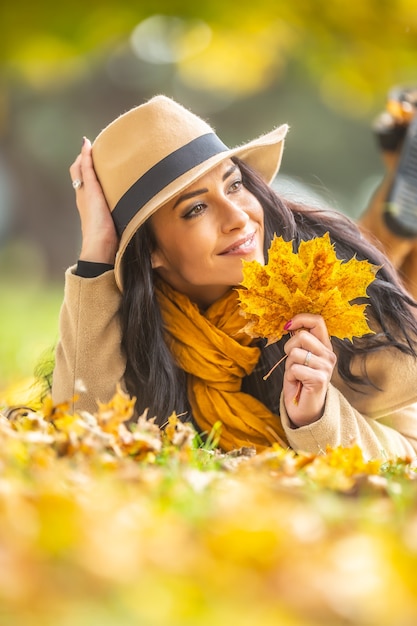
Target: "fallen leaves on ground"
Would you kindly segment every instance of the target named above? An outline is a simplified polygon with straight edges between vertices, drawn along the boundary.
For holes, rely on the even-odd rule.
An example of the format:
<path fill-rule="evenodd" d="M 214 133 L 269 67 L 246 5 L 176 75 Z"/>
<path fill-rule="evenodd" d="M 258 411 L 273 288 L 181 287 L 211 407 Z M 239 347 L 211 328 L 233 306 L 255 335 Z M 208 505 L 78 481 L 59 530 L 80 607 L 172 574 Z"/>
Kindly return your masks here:
<path fill-rule="evenodd" d="M 98 406 L 97 413 L 69 413 L 69 404 L 54 406 L 49 398 L 38 411 L 16 410 L 0 416 L 0 623 L 9 626 L 96 626 L 137 626 L 205 626 L 235 622 L 240 625 L 285 626 L 387 626 L 417 623 L 417 482 L 414 462 L 409 459 L 386 462 L 365 460 L 359 447 L 327 449 L 322 455 L 298 454 L 275 445 L 260 455 L 246 447 L 226 454 L 203 444 L 191 426 L 172 414 L 163 432 L 145 415 L 133 420 L 131 400 L 119 390 L 110 403 Z"/>

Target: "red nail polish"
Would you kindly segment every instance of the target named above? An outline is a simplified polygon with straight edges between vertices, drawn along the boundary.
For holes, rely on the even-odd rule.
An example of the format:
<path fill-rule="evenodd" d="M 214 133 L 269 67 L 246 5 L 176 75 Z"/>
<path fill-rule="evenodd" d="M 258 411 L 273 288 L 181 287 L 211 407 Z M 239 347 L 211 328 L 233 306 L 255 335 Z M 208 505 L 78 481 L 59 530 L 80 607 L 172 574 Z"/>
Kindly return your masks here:
<path fill-rule="evenodd" d="M 284 330 L 289 330 L 289 328 L 290 328 L 292 324 L 292 320 L 289 320 L 284 326 Z"/>

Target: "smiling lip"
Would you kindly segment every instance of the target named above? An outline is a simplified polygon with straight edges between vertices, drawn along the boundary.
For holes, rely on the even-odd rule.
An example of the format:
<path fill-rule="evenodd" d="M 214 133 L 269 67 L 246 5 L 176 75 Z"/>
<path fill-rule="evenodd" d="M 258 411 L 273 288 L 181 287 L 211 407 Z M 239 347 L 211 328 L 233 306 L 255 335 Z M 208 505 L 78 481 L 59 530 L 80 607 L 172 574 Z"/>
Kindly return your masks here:
<path fill-rule="evenodd" d="M 220 255 L 243 254 L 250 252 L 252 252 L 256 244 L 255 241 L 255 234 L 254 232 L 249 235 L 239 240 L 233 244 L 228 247 L 220 253 Z"/>

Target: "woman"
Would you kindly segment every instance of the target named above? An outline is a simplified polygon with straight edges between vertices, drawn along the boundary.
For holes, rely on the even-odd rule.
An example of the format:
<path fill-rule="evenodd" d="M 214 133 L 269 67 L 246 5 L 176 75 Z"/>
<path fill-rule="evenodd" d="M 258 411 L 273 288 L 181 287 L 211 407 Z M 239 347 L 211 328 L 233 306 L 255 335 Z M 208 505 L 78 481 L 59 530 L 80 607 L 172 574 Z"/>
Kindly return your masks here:
<path fill-rule="evenodd" d="M 260 451 L 277 441 L 296 450 L 320 454 L 329 446 L 359 444 L 367 458 L 414 456 L 417 449 L 417 327 L 411 298 L 404 292 L 385 257 L 361 237 L 355 225 L 341 214 L 292 204 L 279 197 L 269 185 L 278 170 L 287 126 L 282 126 L 245 145 L 229 150 L 204 121 L 167 97 L 159 96 L 119 117 L 100 133 L 93 145 L 85 139 L 81 152 L 70 169 L 82 226 L 82 246 L 78 266 L 68 269 L 53 384 L 54 401 L 68 401 L 79 391 L 76 409 L 96 410 L 96 400 L 109 401 L 119 384 L 137 400 L 137 413 L 147 410 L 162 427 L 173 410 L 207 434 L 218 420 L 222 423 L 220 445 L 225 451 L 250 444 Z M 323 317 L 302 313 L 286 323 L 292 336 L 268 347 L 240 332 L 245 321 L 240 315 L 235 288 L 242 279 L 242 259 L 264 262 L 274 232 L 299 246 L 299 242 L 329 232 L 340 259 L 359 258 L 382 266 L 369 290 L 368 318 L 376 333 L 352 342 L 329 339 Z M 285 353 L 286 357 L 266 382 L 262 377 Z M 301 382 L 301 392 L 297 405 L 292 401 Z"/>

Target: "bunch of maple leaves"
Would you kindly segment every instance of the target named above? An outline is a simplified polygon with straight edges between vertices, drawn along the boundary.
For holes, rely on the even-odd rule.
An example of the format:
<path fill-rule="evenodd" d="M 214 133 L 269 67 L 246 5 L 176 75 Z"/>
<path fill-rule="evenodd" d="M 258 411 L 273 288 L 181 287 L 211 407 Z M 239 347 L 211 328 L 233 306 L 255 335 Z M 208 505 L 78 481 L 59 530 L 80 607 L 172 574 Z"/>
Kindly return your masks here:
<path fill-rule="evenodd" d="M 357 301 L 367 297 L 367 289 L 374 278 L 378 267 L 371 264 L 366 260 L 360 262 L 355 258 L 344 261 L 338 259 L 328 233 L 320 237 L 301 242 L 298 251 L 294 253 L 292 242 L 276 236 L 272 241 L 266 265 L 262 265 L 257 261 L 243 261 L 243 275 L 242 288 L 238 289 L 241 309 L 248 322 L 243 330 L 252 336 L 266 338 L 269 344 L 276 342 L 287 332 L 284 327 L 297 313 L 310 313 L 320 315 L 324 318 L 330 336 L 342 339 L 351 339 L 372 332 L 368 325 L 365 313 L 367 304 Z"/>

